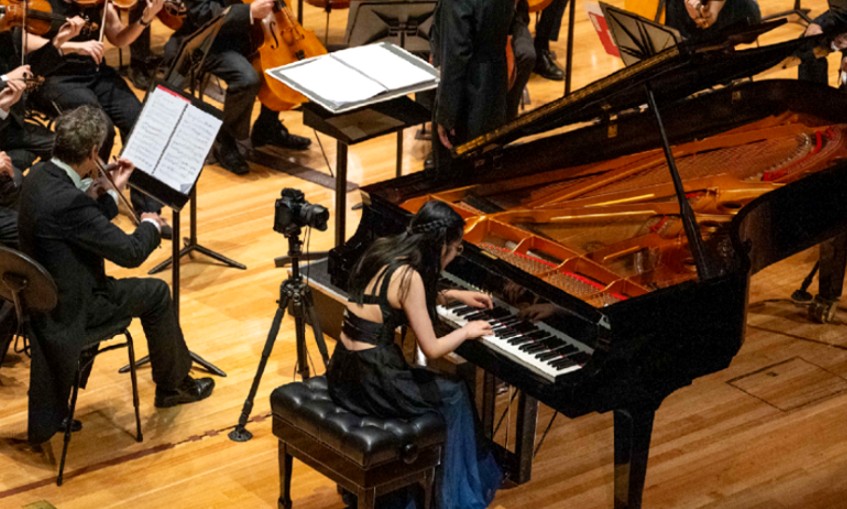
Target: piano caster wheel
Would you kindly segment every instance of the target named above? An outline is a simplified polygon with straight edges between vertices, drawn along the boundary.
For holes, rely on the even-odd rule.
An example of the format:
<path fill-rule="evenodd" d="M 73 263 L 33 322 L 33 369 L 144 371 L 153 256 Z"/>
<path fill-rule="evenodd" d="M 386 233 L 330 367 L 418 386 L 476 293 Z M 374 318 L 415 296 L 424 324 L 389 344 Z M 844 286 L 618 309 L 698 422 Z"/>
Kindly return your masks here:
<path fill-rule="evenodd" d="M 824 299 L 817 295 L 814 300 L 809 304 L 808 311 L 808 316 L 809 320 L 818 323 L 829 323 L 834 320 L 838 301 L 836 300 L 832 300 Z"/>

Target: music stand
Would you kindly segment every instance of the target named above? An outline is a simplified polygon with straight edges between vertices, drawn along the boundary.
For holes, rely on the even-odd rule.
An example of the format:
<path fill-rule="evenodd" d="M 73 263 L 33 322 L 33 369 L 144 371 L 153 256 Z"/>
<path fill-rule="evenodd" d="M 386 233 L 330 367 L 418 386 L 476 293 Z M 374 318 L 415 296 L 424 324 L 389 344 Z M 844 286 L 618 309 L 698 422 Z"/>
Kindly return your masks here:
<path fill-rule="evenodd" d="M 202 80 L 204 73 L 203 66 L 206 58 L 229 11 L 228 7 L 218 16 L 211 20 L 185 39 L 181 44 L 176 59 L 164 75 L 164 82 L 170 86 L 175 88 L 184 89 L 187 83 L 190 95 L 203 99 Z M 246 266 L 206 247 L 199 244 L 197 238 L 197 197 L 196 187 L 192 189 L 190 197 L 190 233 L 188 238 L 184 240 L 184 247 L 171 257 L 150 270 L 149 274 L 154 274 L 163 270 L 176 260 L 195 251 L 199 252 L 224 264 L 231 267 L 245 270 Z M 178 245 L 179 234 L 178 227 L 178 212 L 174 210 L 174 244 Z M 175 274 L 179 273 L 176 268 Z"/>
<path fill-rule="evenodd" d="M 433 21 L 433 15 L 436 4 L 435 0 L 364 0 L 362 1 L 351 1 L 345 40 L 348 48 L 386 41 L 392 43 L 410 52 L 418 54 L 428 54 L 430 50 L 429 43 L 429 34 Z"/>
<path fill-rule="evenodd" d="M 675 29 L 648 19 L 631 12 L 600 2 L 600 6 L 613 39 L 618 48 L 624 64 L 628 66 L 655 55 L 665 49 L 678 45 L 683 39 L 680 33 Z"/>
<path fill-rule="evenodd" d="M 191 96 L 202 98 L 202 90 L 197 97 L 197 85 L 206 57 L 229 10 L 227 8 L 223 13 L 211 20 L 185 39 L 180 46 L 177 57 L 164 75 L 164 82 L 172 88 L 182 90 L 188 82 Z M 180 212 L 177 208 L 172 209 L 173 234 L 171 258 L 150 269 L 149 274 L 155 274 L 165 269 L 168 265 L 172 265 L 172 278 L 174 310 L 178 321 L 180 310 L 180 258 L 196 250 L 233 267 L 247 269 L 245 266 L 198 244 L 196 230 L 196 184 L 192 189 L 189 197 L 190 205 L 190 237 L 185 240 L 185 247 L 179 249 L 180 227 Z M 221 376 L 227 376 L 222 370 L 193 352 L 189 352 L 192 360 L 211 373 Z M 149 356 L 144 356 L 136 362 L 136 368 L 150 361 Z M 127 365 L 121 368 L 119 372 L 126 372 L 131 368 Z"/>

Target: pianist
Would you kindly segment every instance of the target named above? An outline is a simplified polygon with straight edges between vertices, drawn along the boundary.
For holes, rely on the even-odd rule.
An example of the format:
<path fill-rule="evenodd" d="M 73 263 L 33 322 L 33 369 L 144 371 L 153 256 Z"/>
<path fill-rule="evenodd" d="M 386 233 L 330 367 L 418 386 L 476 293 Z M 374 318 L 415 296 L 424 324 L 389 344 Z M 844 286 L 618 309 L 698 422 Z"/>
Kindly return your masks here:
<path fill-rule="evenodd" d="M 437 508 L 487 508 L 500 484 L 502 474 L 490 453 L 477 450 L 473 412 L 467 389 L 463 384 L 408 365 L 399 346 L 393 342 L 396 327 L 408 324 L 417 338 L 419 346 L 427 357 L 436 358 L 451 352 L 465 341 L 492 333 L 491 327 L 486 321 L 472 321 L 443 337 L 436 337 L 433 326 L 437 301 L 451 299 L 481 309 L 493 307 L 490 296 L 478 292 L 451 290 L 438 294 L 436 286 L 441 270 L 461 252 L 464 220 L 443 202 L 430 201 L 422 207 L 403 234 L 377 240 L 363 255 L 351 272 L 349 288 L 350 300 L 345 311 L 341 334 L 327 371 L 329 391 L 336 403 L 354 413 L 382 417 L 410 417 L 436 411 L 444 417 L 447 427 L 443 461 L 437 479 Z M 395 494 L 391 501 L 380 501 L 380 506 L 415 508 L 414 493 Z"/>

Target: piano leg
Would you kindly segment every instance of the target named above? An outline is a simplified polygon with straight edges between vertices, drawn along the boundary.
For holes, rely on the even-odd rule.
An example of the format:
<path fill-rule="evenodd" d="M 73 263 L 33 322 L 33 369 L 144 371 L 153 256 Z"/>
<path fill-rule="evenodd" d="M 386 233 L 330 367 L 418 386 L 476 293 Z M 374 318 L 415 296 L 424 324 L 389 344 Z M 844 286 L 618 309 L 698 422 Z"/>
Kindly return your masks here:
<path fill-rule="evenodd" d="M 494 427 L 501 424 L 499 415 L 495 415 L 497 390 L 497 380 L 490 372 L 484 372 L 482 387 L 482 409 L 480 417 L 482 427 L 486 437 L 494 447 L 494 451 L 501 465 L 508 473 L 509 480 L 516 484 L 522 484 L 530 480 L 534 453 L 538 406 L 537 400 L 527 395 L 522 391 L 518 392 L 514 450 L 510 451 L 494 441 Z"/>
<path fill-rule="evenodd" d="M 655 408 L 645 408 L 618 409 L 614 411 L 614 461 L 615 465 L 614 492 L 614 509 L 637 509 L 641 507 L 642 494 L 645 481 L 651 435 L 655 412 Z"/>
<path fill-rule="evenodd" d="M 808 313 L 811 320 L 820 323 L 830 323 L 834 318 L 835 312 L 838 301 L 842 294 L 845 271 L 845 264 L 847 264 L 847 234 L 841 234 L 821 243 L 819 247 L 820 255 L 819 282 L 818 286 L 819 290 L 818 294 L 810 305 Z"/>

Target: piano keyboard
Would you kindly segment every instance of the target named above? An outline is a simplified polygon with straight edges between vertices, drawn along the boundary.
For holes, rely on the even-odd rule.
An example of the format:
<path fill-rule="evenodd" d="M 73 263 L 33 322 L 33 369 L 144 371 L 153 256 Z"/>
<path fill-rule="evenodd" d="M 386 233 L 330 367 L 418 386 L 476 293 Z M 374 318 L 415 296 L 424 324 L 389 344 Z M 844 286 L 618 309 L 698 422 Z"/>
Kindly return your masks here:
<path fill-rule="evenodd" d="M 579 370 L 590 358 L 594 351 L 564 333 L 541 322 L 534 323 L 516 318 L 519 310 L 493 296 L 494 309 L 483 309 L 473 308 L 454 301 L 446 306 L 437 305 L 437 312 L 442 319 L 458 327 L 462 327 L 470 321 L 479 320 L 489 321 L 495 334 L 482 336 L 480 340 L 488 347 L 529 369 L 551 382 L 555 382 L 558 377 Z M 463 288 L 469 288 L 468 284 L 449 274 L 443 274 L 445 278 Z"/>

